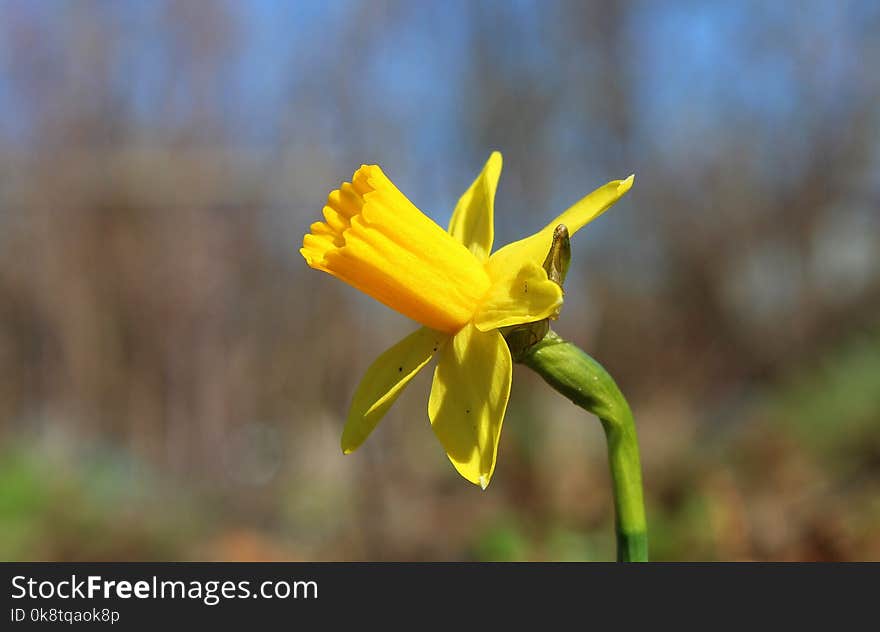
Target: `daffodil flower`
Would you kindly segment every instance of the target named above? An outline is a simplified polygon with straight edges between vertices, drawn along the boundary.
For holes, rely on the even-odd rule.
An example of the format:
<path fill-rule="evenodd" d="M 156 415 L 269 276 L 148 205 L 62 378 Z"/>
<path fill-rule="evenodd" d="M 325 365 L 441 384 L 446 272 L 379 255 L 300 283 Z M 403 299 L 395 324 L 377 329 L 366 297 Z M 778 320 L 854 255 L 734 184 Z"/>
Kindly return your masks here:
<path fill-rule="evenodd" d="M 352 181 L 331 192 L 323 211 L 324 221 L 312 224 L 300 251 L 310 267 L 329 273 L 423 325 L 387 350 L 372 364 L 355 392 L 340 444 L 347 455 L 361 445 L 415 375 L 438 355 L 427 411 L 431 425 L 456 470 L 467 480 L 486 489 L 494 472 L 500 435 L 511 386 L 512 358 L 500 328 L 540 321 L 558 315 L 563 299 L 562 291 L 542 267 L 558 224 L 564 224 L 572 235 L 615 203 L 630 189 L 634 178 L 612 181 L 591 193 L 532 236 L 509 244 L 491 255 L 494 237 L 494 198 L 502 166 L 501 154 L 493 151 L 483 170 L 458 201 L 446 232 L 404 197 L 377 165 L 364 165 L 354 173 Z"/>

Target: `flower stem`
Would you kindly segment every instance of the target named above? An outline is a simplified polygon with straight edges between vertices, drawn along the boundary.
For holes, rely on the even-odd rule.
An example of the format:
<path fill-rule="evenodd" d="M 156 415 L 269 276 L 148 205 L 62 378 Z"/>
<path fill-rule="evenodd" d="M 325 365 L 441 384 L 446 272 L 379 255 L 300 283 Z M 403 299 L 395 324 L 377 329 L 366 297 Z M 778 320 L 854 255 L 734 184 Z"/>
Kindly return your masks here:
<path fill-rule="evenodd" d="M 629 406 L 613 379 L 601 365 L 577 347 L 549 331 L 542 340 L 525 350 L 517 359 L 541 375 L 546 382 L 577 405 L 600 418 L 606 435 L 615 506 L 618 561 L 648 561 L 647 529 L 644 506 L 639 450 L 634 420 Z"/>

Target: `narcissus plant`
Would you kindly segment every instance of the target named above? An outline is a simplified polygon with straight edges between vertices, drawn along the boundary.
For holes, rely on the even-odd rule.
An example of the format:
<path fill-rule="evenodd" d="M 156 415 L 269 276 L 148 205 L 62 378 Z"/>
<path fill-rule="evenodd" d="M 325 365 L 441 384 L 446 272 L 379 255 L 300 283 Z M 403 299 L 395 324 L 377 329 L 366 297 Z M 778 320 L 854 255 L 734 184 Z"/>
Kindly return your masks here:
<path fill-rule="evenodd" d="M 456 470 L 467 480 L 486 489 L 495 469 L 499 439 L 511 387 L 512 357 L 501 330 L 557 317 L 563 302 L 562 285 L 551 279 L 543 265 L 553 242 L 554 228 L 563 224 L 571 235 L 607 210 L 632 187 L 633 177 L 612 181 L 589 194 L 535 234 L 492 252 L 494 237 L 494 198 L 502 166 L 501 154 L 495 151 L 475 180 L 460 199 L 445 231 L 407 199 L 377 165 L 364 165 L 354 173 L 352 181 L 331 192 L 323 211 L 324 221 L 313 223 L 300 251 L 309 266 L 335 276 L 422 325 L 379 356 L 369 368 L 355 393 L 342 436 L 342 449 L 347 455 L 361 445 L 410 381 L 434 356 L 438 356 L 428 406 L 430 424 Z"/>
<path fill-rule="evenodd" d="M 461 197 L 445 231 L 413 205 L 375 165 L 363 165 L 350 181 L 331 192 L 323 211 L 324 221 L 313 223 L 300 251 L 308 264 L 340 279 L 423 325 L 378 356 L 355 391 L 342 437 L 342 449 L 347 455 L 363 443 L 409 382 L 434 356 L 438 358 L 427 408 L 431 426 L 456 470 L 467 480 L 486 489 L 494 472 L 502 425 L 510 393 L 513 361 L 531 367 L 561 394 L 600 419 L 606 434 L 614 498 L 619 561 L 647 561 L 647 538 L 638 444 L 631 410 L 611 376 L 596 361 L 549 329 L 549 321 L 558 317 L 564 300 L 562 288 L 570 257 L 569 237 L 608 209 L 632 188 L 633 177 L 612 181 L 589 194 L 536 233 L 492 252 L 494 237 L 494 198 L 503 163 L 500 153 L 494 151 L 474 182 Z"/>

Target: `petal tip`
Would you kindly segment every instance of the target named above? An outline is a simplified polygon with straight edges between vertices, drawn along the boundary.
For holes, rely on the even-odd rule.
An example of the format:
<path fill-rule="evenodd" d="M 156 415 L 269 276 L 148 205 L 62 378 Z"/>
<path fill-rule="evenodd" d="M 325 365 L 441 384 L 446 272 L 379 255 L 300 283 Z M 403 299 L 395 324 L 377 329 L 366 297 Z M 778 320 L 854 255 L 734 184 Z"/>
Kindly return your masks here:
<path fill-rule="evenodd" d="M 341 439 L 340 446 L 343 455 L 348 455 L 352 453 L 360 446 L 363 441 L 352 440 L 352 438 L 348 432 L 344 431 Z"/>
<path fill-rule="evenodd" d="M 618 186 L 618 194 L 622 195 L 629 191 L 634 183 L 634 174 L 630 174 L 626 179 L 622 180 Z"/>
<path fill-rule="evenodd" d="M 488 475 L 484 474 L 481 474 L 478 481 L 479 485 L 484 492 L 487 488 L 489 484 L 489 479 Z"/>

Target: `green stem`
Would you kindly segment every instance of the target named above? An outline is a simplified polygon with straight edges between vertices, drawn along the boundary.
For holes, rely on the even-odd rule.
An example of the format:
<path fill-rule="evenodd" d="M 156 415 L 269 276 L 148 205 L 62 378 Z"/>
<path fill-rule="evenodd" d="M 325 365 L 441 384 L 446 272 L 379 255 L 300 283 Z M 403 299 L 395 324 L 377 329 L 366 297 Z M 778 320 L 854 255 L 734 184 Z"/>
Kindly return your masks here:
<path fill-rule="evenodd" d="M 616 516 L 615 522 L 617 535 L 618 561 L 648 561 L 647 530 L 643 496 L 639 450 L 634 420 L 629 406 L 613 379 L 601 365 L 577 347 L 550 331 L 542 340 L 524 351 L 517 359 L 537 372 L 554 388 L 577 405 L 600 418 L 606 434 Z"/>

